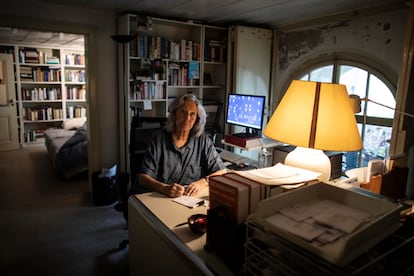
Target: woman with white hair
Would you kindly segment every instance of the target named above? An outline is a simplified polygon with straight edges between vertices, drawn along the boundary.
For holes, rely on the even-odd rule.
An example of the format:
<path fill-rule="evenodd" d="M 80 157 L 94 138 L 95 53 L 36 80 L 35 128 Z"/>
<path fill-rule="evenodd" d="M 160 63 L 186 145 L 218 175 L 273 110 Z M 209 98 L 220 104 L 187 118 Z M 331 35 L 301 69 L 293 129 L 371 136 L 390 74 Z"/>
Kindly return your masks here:
<path fill-rule="evenodd" d="M 206 121 L 206 113 L 200 101 L 192 94 L 186 94 L 176 98 L 171 104 L 166 128 L 155 133 L 150 141 L 149 146 L 138 172 L 138 182 L 139 186 L 145 189 L 158 192 L 166 195 L 170 197 L 177 197 L 183 195 L 195 196 L 203 189 L 208 186 L 208 180 L 210 176 L 225 173 L 226 169 L 210 138 L 204 133 L 204 129 Z"/>

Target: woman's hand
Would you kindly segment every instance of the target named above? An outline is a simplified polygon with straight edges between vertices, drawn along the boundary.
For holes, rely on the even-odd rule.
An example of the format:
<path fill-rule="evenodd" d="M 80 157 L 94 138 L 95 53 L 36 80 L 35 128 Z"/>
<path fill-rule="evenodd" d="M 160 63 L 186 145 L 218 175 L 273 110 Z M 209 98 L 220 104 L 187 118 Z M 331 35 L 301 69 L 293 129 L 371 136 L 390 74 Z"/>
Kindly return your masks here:
<path fill-rule="evenodd" d="M 175 198 L 173 197 L 178 197 L 184 195 L 186 190 L 182 185 L 174 183 L 175 184 L 169 185 L 165 185 L 163 191 L 164 194 L 170 197 Z"/>
<path fill-rule="evenodd" d="M 201 191 L 208 186 L 208 183 L 206 179 L 204 178 L 203 178 L 199 180 L 191 183 L 192 184 L 189 184 L 185 191 L 185 195 L 190 196 L 195 196 Z"/>

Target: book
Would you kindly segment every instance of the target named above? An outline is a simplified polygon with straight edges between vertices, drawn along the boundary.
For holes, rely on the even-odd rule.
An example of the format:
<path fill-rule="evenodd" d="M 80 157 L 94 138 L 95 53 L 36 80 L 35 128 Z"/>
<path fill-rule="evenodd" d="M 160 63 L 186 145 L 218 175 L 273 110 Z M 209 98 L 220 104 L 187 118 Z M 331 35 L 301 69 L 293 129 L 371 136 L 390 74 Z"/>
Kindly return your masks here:
<path fill-rule="evenodd" d="M 197 61 L 191 61 L 189 62 L 188 71 L 188 79 L 189 85 L 198 85 L 199 83 L 199 67 L 200 69 L 199 62 Z"/>
<path fill-rule="evenodd" d="M 241 185 L 248 185 L 248 186 L 250 190 L 248 205 L 248 210 L 249 214 L 255 212 L 256 209 L 260 201 L 266 198 L 266 192 L 265 188 L 267 188 L 259 182 L 256 181 L 235 173 L 232 172 L 222 175 L 227 178 L 231 179 L 237 182 Z"/>
<path fill-rule="evenodd" d="M 214 176 L 210 178 L 209 187 L 209 197 L 210 209 L 221 207 L 225 209 L 229 213 L 230 219 L 233 222 L 231 223 L 240 224 L 244 222 L 248 215 L 247 203 L 248 201 L 248 187 L 239 185 L 234 185 L 234 182 L 221 176 Z"/>
<path fill-rule="evenodd" d="M 209 186 L 209 193 L 210 209 L 222 207 L 228 211 L 232 222 L 236 224 L 243 224 L 247 218 L 257 207 L 263 196 L 262 186 L 257 182 L 249 180 L 242 176 L 236 175 L 233 173 L 229 173 L 223 175 L 210 177 Z"/>
<path fill-rule="evenodd" d="M 261 146 L 262 144 L 262 138 L 260 137 L 255 136 L 251 137 L 240 137 L 236 135 L 226 135 L 225 138 L 225 142 L 242 147 L 248 148 L 250 147 Z"/>

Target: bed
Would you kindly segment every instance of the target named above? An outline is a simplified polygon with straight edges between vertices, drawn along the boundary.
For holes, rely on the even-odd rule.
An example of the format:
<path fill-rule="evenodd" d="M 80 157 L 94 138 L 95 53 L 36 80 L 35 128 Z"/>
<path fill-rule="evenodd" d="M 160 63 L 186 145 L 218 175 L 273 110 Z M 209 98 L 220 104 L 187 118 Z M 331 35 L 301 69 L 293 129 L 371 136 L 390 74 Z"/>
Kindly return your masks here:
<path fill-rule="evenodd" d="M 87 127 L 86 118 L 73 118 L 75 119 L 70 119 L 64 122 L 61 129 L 52 128 L 45 130 L 45 143 L 52 165 L 57 172 L 63 175 L 63 177 L 68 179 L 75 175 L 85 171 L 88 169 L 87 138 Z"/>

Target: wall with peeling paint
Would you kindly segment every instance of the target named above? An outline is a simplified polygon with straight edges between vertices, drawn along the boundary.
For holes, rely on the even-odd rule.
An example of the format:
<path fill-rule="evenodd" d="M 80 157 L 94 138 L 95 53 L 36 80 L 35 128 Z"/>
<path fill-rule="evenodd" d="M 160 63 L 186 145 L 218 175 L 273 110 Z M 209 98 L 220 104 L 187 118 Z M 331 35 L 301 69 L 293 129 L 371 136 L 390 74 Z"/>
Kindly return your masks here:
<path fill-rule="evenodd" d="M 312 68 L 315 64 L 336 59 L 342 59 L 359 62 L 374 68 L 383 75 L 396 87 L 402 58 L 402 54 L 408 11 L 408 9 L 380 14 L 362 18 L 356 18 L 339 22 L 286 31 L 279 31 L 278 36 L 277 65 L 274 74 L 274 89 L 272 103 L 273 110 L 282 96 L 292 79 L 299 78 L 301 73 Z"/>

